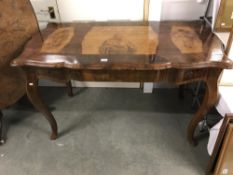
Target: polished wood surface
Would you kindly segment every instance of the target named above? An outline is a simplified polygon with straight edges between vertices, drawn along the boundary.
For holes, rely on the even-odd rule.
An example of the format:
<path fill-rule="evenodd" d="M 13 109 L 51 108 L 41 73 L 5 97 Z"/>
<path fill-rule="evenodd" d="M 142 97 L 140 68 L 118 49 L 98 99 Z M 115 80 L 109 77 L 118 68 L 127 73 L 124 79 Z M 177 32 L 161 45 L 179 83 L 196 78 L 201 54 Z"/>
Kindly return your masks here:
<path fill-rule="evenodd" d="M 224 140 L 225 142 L 229 140 L 229 138 L 226 138 L 226 136 L 227 130 L 229 125 L 232 125 L 233 121 L 233 115 L 231 114 L 226 114 L 225 116 L 221 127 L 215 144 L 213 152 L 209 160 L 208 165 L 206 170 L 206 174 L 209 175 L 209 174 L 213 174 L 214 172 L 217 168 L 217 164 L 220 154 L 220 152 L 223 152 L 223 144 Z"/>
<path fill-rule="evenodd" d="M 215 175 L 229 174 L 233 174 L 233 153 L 232 155 L 233 149 L 233 123 L 229 123 L 229 126 L 228 124 L 226 133 L 221 150 L 219 154 L 219 155 L 215 169 L 214 174 Z"/>
<path fill-rule="evenodd" d="M 188 26 L 173 26 L 171 30 L 171 34 L 170 34 L 172 41 L 174 44 L 179 50 L 182 54 L 202 53 L 203 51 L 203 44 L 201 40 L 198 36 L 194 29 L 193 29 Z"/>
<path fill-rule="evenodd" d="M 102 55 L 126 54 L 141 55 L 146 55 L 155 54 L 158 44 L 158 37 L 155 33 L 150 26 L 95 26 L 86 34 L 82 42 L 82 55 L 88 54 L 95 55 L 101 54 Z"/>
<path fill-rule="evenodd" d="M 29 66 L 62 68 L 81 69 L 88 67 L 88 69 L 109 69 L 111 64 L 111 69 L 144 69 L 151 70 L 173 68 L 197 68 L 208 67 L 229 68 L 233 67 L 229 59 L 222 59 L 224 53 L 222 47 L 221 41 L 208 30 L 199 35 L 200 23 L 198 22 L 162 22 L 158 23 L 154 22 L 150 23 L 132 22 L 133 23 L 124 22 L 120 23 L 82 23 L 58 25 L 50 25 L 44 33 L 45 43 L 48 35 L 63 30 L 67 31 L 67 28 L 73 28 L 75 33 L 67 45 L 66 40 L 62 42 L 59 41 L 58 37 L 49 38 L 47 39 L 56 41 L 50 46 L 50 50 L 40 50 L 42 42 L 39 36 L 35 36 L 28 44 L 27 51 L 18 59 L 14 60 L 13 65 L 20 66 Z M 148 35 L 139 34 L 142 38 L 137 38 L 138 35 L 135 29 L 135 40 L 145 39 L 146 36 L 148 42 L 143 44 L 149 47 L 151 46 L 150 39 L 151 35 L 149 33 L 151 27 L 154 33 L 154 34 L 158 36 L 158 45 L 154 51 L 154 54 L 142 54 L 138 55 L 134 53 L 125 53 L 124 49 L 118 49 L 118 53 L 108 54 L 94 53 L 87 50 L 83 53 L 83 43 L 85 47 L 86 38 L 93 30 L 93 28 L 102 27 L 111 27 L 125 26 L 134 28 L 143 26 L 148 28 Z M 93 50 L 100 50 L 99 45 L 92 43 Z M 101 58 L 108 58 L 107 62 L 101 62 Z M 51 49 L 57 49 L 59 53 L 54 53 Z M 128 39 L 123 40 L 124 45 L 128 45 L 124 41 L 134 42 L 129 41 Z M 176 30 L 176 38 L 171 34 Z M 113 31 L 112 35 L 109 39 L 115 36 Z M 96 38 L 101 38 L 101 36 L 96 36 Z M 29 57 L 31 53 L 34 57 Z M 176 39 L 178 35 L 181 38 Z M 64 35 L 68 35 L 66 31 Z M 116 36 L 119 32 L 115 32 Z M 58 35 L 64 37 L 62 34 Z M 100 34 L 97 31 L 96 34 Z"/>
<path fill-rule="evenodd" d="M 57 124 L 53 116 L 46 105 L 44 103 L 39 94 L 38 87 L 38 81 L 37 77 L 33 74 L 27 74 L 27 82 L 26 87 L 27 91 L 27 95 L 29 99 L 37 110 L 41 112 L 46 118 L 50 124 L 52 131 L 52 135 L 51 133 L 50 139 L 53 140 L 57 138 Z"/>
<path fill-rule="evenodd" d="M 230 51 L 233 46 L 233 25 L 228 39 L 227 45 L 225 51 L 225 56 L 229 55 L 230 53 Z M 232 60 L 232 55 L 231 58 Z"/>
<path fill-rule="evenodd" d="M 71 40 L 74 36 L 74 28 L 72 27 L 64 27 L 57 29 L 50 35 L 49 36 L 44 42 L 40 51 L 40 52 L 45 53 L 60 53 L 60 52 Z"/>
<path fill-rule="evenodd" d="M 37 22 L 32 9 L 30 2 L 27 0 L 1 0 L 0 3 L 0 110 L 14 103 L 26 93 L 25 86 L 26 78 L 23 71 L 17 67 L 13 68 L 9 66 L 12 59 L 18 56 L 22 50 L 27 41 L 31 38 L 32 34 L 38 31 Z"/>
<path fill-rule="evenodd" d="M 40 37 L 36 18 L 33 9 L 29 0 L 0 0 L 0 110 L 5 108 L 13 104 L 26 94 L 26 90 L 25 86 L 26 82 L 26 76 L 23 70 L 19 67 L 11 67 L 10 62 L 21 53 L 27 41 L 31 39 L 33 34 L 37 33 Z M 67 82 L 68 95 L 72 96 L 71 82 Z M 3 125 L 2 121 L 1 119 L 0 129 L 1 131 Z M 0 112 L 0 118 L 2 119 L 2 115 Z M 38 38 L 42 41 L 42 38 Z"/>
<path fill-rule="evenodd" d="M 165 81 L 177 84 L 183 84 L 195 81 L 205 81 L 207 89 L 204 100 L 201 106 L 191 120 L 188 127 L 188 139 L 190 143 L 195 144 L 194 132 L 198 122 L 202 120 L 210 108 L 214 106 L 218 98 L 218 89 L 217 84 L 219 76 L 224 68 L 233 68 L 232 61 L 225 56 L 221 41 L 207 29 L 201 33 L 198 32 L 202 23 L 198 22 L 105 22 L 99 23 L 95 22 L 87 23 L 59 24 L 61 25 L 51 24 L 42 32 L 45 41 L 43 45 L 39 35 L 35 35 L 28 44 L 21 56 L 16 59 L 12 62 L 12 66 L 22 66 L 27 75 L 27 94 L 36 108 L 44 114 L 50 123 L 52 131 L 51 138 L 54 139 L 57 135 L 57 125 L 55 120 L 43 102 L 37 90 L 37 79 L 44 78 L 60 82 L 66 82 L 72 79 L 82 81 L 110 81 L 133 82 L 154 82 Z"/>
<path fill-rule="evenodd" d="M 26 92 L 25 86 L 26 78 L 24 73 L 21 68 L 17 67 L 11 67 L 10 64 L 11 61 L 20 54 L 24 46 L 34 33 L 38 32 L 38 25 L 29 0 L 1 0 L 0 3 L 0 144 L 4 143 L 4 138 L 2 133 L 3 125 L 3 116 L 1 110 L 13 104 L 21 98 Z"/>
<path fill-rule="evenodd" d="M 232 16 L 233 8 L 233 1 L 231 0 L 221 0 L 219 10 L 218 8 L 218 12 L 214 28 L 215 31 L 222 32 L 230 32 L 233 25 L 233 20 Z"/>

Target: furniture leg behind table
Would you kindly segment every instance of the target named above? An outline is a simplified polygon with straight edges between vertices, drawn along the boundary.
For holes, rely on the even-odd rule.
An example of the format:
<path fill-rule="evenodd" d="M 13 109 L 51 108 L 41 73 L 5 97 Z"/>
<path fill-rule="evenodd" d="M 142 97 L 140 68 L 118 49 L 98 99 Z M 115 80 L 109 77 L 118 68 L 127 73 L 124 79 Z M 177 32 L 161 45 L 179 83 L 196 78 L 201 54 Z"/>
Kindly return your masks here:
<path fill-rule="evenodd" d="M 230 124 L 232 124 L 233 120 L 233 114 L 226 114 L 219 132 L 216 142 L 214 146 L 214 149 L 209 161 L 208 164 L 206 171 L 206 175 L 212 174 L 215 172 L 213 171 L 219 170 L 221 166 L 220 166 L 222 162 L 224 156 L 222 154 L 227 150 L 223 148 L 223 143 L 229 141 L 226 136 L 227 134 L 227 130 Z M 226 144 L 225 146 L 227 146 Z M 228 151 L 229 153 L 229 150 Z"/>
<path fill-rule="evenodd" d="M 204 119 L 204 117 L 209 111 L 216 103 L 218 99 L 218 79 L 220 74 L 222 70 L 220 69 L 216 70 L 212 69 L 214 70 L 209 70 L 208 76 L 206 82 L 205 80 L 206 86 L 206 90 L 204 98 L 202 103 L 198 110 L 194 115 L 191 120 L 188 126 L 188 132 L 187 130 L 188 136 L 188 141 L 193 145 L 197 145 L 197 142 L 194 137 L 195 133 L 195 130 L 199 122 Z"/>
<path fill-rule="evenodd" d="M 66 85 L 68 96 L 73 97 L 73 93 L 71 80 L 70 82 L 69 80 L 66 84 Z"/>
<path fill-rule="evenodd" d="M 29 99 L 36 109 L 42 113 L 46 118 L 49 122 L 50 126 L 52 130 L 52 132 L 50 138 L 51 140 L 55 140 L 57 137 L 57 125 L 56 121 L 46 105 L 44 103 L 39 94 L 38 87 L 38 79 L 36 75 L 37 74 L 31 73 L 27 73 L 27 78 L 26 87 L 27 95 Z"/>
<path fill-rule="evenodd" d="M 3 115 L 0 109 L 0 145 L 4 143 L 5 142 L 3 136 Z"/>

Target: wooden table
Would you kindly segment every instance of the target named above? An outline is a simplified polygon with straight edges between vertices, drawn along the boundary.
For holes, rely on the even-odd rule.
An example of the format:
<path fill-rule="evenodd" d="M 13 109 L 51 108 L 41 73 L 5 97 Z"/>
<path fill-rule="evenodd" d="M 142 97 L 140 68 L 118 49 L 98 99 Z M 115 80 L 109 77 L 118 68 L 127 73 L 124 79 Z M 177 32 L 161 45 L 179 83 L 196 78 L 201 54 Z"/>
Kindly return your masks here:
<path fill-rule="evenodd" d="M 217 83 L 222 70 L 226 68 L 232 68 L 233 64 L 224 54 L 221 41 L 207 29 L 199 34 L 201 23 L 197 22 L 112 22 L 100 22 L 61 24 L 49 24 L 47 28 L 43 31 L 41 35 L 37 34 L 28 42 L 23 53 L 16 59 L 12 62 L 12 66 L 20 66 L 25 70 L 27 77 L 27 81 L 26 85 L 28 97 L 36 108 L 46 117 L 50 124 L 52 130 L 51 139 L 57 139 L 57 124 L 52 114 L 41 98 L 38 92 L 38 79 L 45 78 L 60 82 L 67 82 L 68 80 L 89 81 L 106 81 L 129 82 L 158 82 L 165 81 L 177 84 L 183 84 L 198 81 L 204 81 L 206 84 L 206 91 L 204 99 L 201 106 L 192 118 L 188 126 L 187 134 L 189 143 L 195 144 L 194 132 L 197 125 L 204 117 L 210 108 L 214 106 L 218 98 L 218 88 Z"/>

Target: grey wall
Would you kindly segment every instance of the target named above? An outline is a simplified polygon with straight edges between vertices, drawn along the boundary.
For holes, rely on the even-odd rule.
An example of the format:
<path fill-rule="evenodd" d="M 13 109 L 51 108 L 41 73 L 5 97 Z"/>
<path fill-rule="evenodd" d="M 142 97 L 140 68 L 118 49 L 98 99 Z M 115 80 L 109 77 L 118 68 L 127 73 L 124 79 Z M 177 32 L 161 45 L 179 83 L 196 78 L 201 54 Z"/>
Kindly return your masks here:
<path fill-rule="evenodd" d="M 163 0 L 162 4 L 161 15 L 161 20 L 194 20 L 199 19 L 200 16 L 203 16 L 207 5 L 207 0 L 206 0 L 202 3 L 197 3 L 197 0 Z"/>

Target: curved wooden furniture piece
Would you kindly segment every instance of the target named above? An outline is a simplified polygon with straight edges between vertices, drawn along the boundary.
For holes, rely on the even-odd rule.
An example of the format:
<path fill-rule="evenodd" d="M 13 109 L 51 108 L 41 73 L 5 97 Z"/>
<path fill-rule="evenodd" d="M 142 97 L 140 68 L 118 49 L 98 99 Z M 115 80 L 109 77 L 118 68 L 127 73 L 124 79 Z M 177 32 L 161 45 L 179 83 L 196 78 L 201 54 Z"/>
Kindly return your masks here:
<path fill-rule="evenodd" d="M 37 21 L 33 9 L 29 0 L 1 0 L 0 3 L 0 88 L 0 110 L 5 108 L 13 104 L 21 98 L 26 92 L 25 83 L 26 85 L 26 77 L 24 72 L 21 68 L 17 67 L 11 67 L 10 62 L 20 54 L 28 40 L 30 40 L 32 36 L 39 31 Z M 69 97 L 73 95 L 71 83 L 70 81 L 66 82 Z M 0 129 L 0 133 L 2 132 L 2 114 L 1 112 Z M 38 41 L 39 39 L 41 44 L 42 38 L 38 37 Z M 0 134 L 0 141 L 2 135 Z"/>
<path fill-rule="evenodd" d="M 10 0 L 2 0 L 0 3 L 0 49 L 0 85 L 1 89 L 0 96 L 0 109 L 4 108 L 14 103 L 21 97 L 25 94 L 25 87 L 24 89 L 26 79 L 23 72 L 20 68 L 16 67 L 10 67 L 10 63 L 13 58 L 17 57 L 22 50 L 26 42 L 31 38 L 32 34 L 38 31 L 38 27 L 37 24 L 36 19 L 33 13 L 32 8 L 28 0 L 16 0 L 18 1 Z"/>
<path fill-rule="evenodd" d="M 217 168 L 220 168 L 218 164 L 221 162 L 218 163 L 219 160 L 217 159 L 221 158 L 221 152 L 225 152 L 226 151 L 223 146 L 224 145 L 223 143 L 228 141 L 230 141 L 226 139 L 226 137 L 229 125 L 233 123 L 233 114 L 226 114 L 225 116 L 216 141 L 212 155 L 211 155 L 209 160 L 208 163 L 206 170 L 206 175 L 209 175 L 214 174 L 218 175 L 220 173 L 216 173 Z"/>
<path fill-rule="evenodd" d="M 31 4 L 28 0 L 1 0 L 0 3 L 0 88 L 1 86 L 0 93 L 0 110 L 5 108 L 13 104 L 24 95 L 26 91 L 25 87 L 26 79 L 24 72 L 18 67 L 11 67 L 10 64 L 13 58 L 17 57 L 22 51 L 24 46 L 34 33 L 36 33 L 38 30 L 37 22 L 33 12 Z M 2 131 L 2 120 L 0 125 Z M 0 115 L 2 119 L 2 112 Z"/>
<path fill-rule="evenodd" d="M 153 82 L 166 81 L 180 85 L 196 81 L 205 81 L 207 88 L 206 95 L 201 107 L 193 117 L 188 126 L 188 139 L 190 143 L 195 144 L 194 131 L 198 123 L 215 103 L 218 97 L 217 80 L 223 69 L 233 67 L 232 61 L 225 57 L 221 41 L 211 33 L 210 29 L 198 34 L 201 24 L 202 23 L 198 22 L 125 22 L 85 23 L 63 24 L 59 25 L 51 24 L 47 28 L 43 33 L 46 44 L 42 45 L 39 39 L 39 35 L 35 36 L 27 45 L 22 55 L 12 62 L 12 66 L 21 67 L 24 69 L 27 75 L 27 93 L 31 100 L 46 117 L 49 121 L 52 129 L 52 139 L 57 135 L 56 121 L 53 116 L 43 104 L 36 89 L 38 79 L 43 78 L 49 79 L 61 82 L 66 82 L 72 79 L 80 81 L 110 81 L 133 82 Z M 61 39 L 66 38 L 67 40 Z"/>
<path fill-rule="evenodd" d="M 3 137 L 2 136 L 2 132 L 3 128 L 2 124 L 3 126 L 3 115 L 0 109 L 0 146 L 2 143 L 3 145 L 5 141 Z"/>

